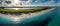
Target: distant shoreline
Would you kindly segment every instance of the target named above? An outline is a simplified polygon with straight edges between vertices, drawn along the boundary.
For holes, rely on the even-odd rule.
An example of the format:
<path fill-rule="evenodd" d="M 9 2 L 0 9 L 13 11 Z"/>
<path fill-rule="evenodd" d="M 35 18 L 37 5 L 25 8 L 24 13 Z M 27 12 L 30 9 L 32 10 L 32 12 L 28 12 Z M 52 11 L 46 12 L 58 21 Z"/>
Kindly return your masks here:
<path fill-rule="evenodd" d="M 27 9 L 20 9 L 16 10 L 12 9 L 8 9 L 0 8 L 0 13 L 32 13 L 41 11 L 49 9 L 52 9 L 48 7 L 46 8 L 39 8 Z"/>

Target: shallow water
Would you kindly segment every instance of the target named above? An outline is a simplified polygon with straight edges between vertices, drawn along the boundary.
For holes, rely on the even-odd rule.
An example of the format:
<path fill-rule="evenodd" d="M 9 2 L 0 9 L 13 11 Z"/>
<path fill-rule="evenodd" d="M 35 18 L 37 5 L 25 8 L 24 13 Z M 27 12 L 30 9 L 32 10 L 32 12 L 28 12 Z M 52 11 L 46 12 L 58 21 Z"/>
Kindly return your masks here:
<path fill-rule="evenodd" d="M 60 26 L 60 7 L 56 7 L 56 13 L 57 13 L 48 24 L 48 26 Z"/>
<path fill-rule="evenodd" d="M 23 19 L 20 19 L 20 21 L 18 21 L 18 23 L 12 21 L 10 18 L 7 19 L 7 18 L 4 18 L 4 16 L 0 16 L 0 26 L 38 26 L 39 25 L 39 26 L 43 26 L 43 25 L 47 24 L 50 19 L 50 18 L 54 17 L 56 15 L 56 8 L 52 10 L 49 11 L 47 11 L 38 15 L 35 16 L 33 16 L 31 18 L 23 18 Z M 41 25 L 40 25 L 41 24 Z"/>

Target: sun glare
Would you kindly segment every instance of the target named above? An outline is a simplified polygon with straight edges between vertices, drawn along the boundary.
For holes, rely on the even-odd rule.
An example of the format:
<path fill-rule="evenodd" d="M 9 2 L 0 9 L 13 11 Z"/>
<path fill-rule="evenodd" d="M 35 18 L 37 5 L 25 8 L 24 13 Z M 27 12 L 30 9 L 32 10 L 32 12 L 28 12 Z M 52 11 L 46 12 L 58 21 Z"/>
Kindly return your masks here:
<path fill-rule="evenodd" d="M 13 8 L 16 10 L 21 9 L 19 8 Z"/>

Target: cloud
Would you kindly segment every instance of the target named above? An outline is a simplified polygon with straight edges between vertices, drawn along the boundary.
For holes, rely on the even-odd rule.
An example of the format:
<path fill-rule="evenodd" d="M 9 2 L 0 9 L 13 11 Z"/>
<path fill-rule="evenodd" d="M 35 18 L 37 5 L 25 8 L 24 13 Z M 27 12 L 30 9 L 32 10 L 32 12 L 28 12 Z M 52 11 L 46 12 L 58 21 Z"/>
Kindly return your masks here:
<path fill-rule="evenodd" d="M 25 3 L 31 3 L 32 1 L 33 0 L 29 0 Z"/>
<path fill-rule="evenodd" d="M 54 6 L 54 5 L 57 5 L 58 6 L 60 5 L 60 2 L 57 3 L 55 3 L 55 1 L 52 0 L 51 1 L 47 1 L 43 3 L 41 2 L 41 0 L 37 0 L 33 3 L 33 1 L 32 0 L 28 0 L 27 2 L 24 2 L 25 5 L 24 6 Z M 38 2 L 38 1 L 40 1 Z M 39 3 L 37 4 L 37 3 Z M 6 6 L 4 5 L 4 6 Z M 37 3 L 36 2 L 37 2 Z M 1 5 L 0 6 L 1 6 Z"/>
<path fill-rule="evenodd" d="M 42 0 L 37 0 L 34 2 L 40 2 Z"/>

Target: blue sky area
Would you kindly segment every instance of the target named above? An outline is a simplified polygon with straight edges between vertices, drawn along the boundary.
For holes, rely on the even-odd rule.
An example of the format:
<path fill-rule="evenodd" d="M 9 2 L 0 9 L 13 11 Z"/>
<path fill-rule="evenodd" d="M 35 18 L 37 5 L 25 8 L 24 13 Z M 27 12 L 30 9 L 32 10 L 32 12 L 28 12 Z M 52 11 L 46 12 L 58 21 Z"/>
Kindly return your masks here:
<path fill-rule="evenodd" d="M 39 0 L 40 2 L 32 2 L 33 5 L 35 3 L 37 6 L 37 4 L 42 5 L 55 5 L 59 6 L 60 5 L 59 1 L 60 3 L 60 0 L 52 0 L 55 2 L 51 2 L 50 0 Z M 34 1 L 36 0 L 32 0 Z"/>
<path fill-rule="evenodd" d="M 41 2 L 36 2 L 38 3 L 42 2 L 41 3 L 47 2 L 52 0 L 39 0 Z M 53 3 L 58 3 L 58 1 L 60 1 L 60 0 L 53 0 L 55 2 Z M 37 3 L 34 1 L 38 1 L 36 0 L 32 0 L 31 4 L 32 3 Z M 27 0 L 20 0 L 23 1 L 29 1 Z"/>
<path fill-rule="evenodd" d="M 51 0 L 53 1 L 49 0 L 31 0 L 33 1 L 29 3 L 32 3 L 29 5 L 57 5 L 58 4 L 59 6 L 60 2 L 59 4 L 60 0 Z M 20 0 L 23 1 L 29 1 L 27 0 Z M 39 2 L 34 2 L 37 1 Z"/>

